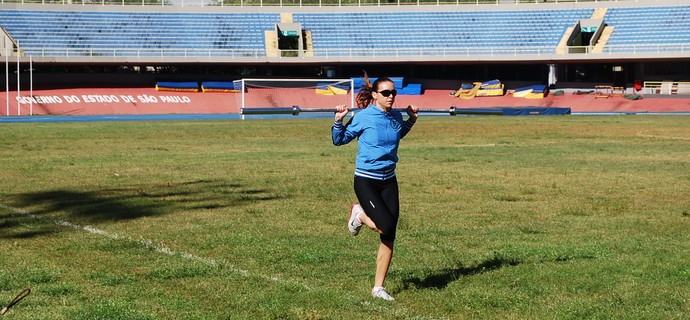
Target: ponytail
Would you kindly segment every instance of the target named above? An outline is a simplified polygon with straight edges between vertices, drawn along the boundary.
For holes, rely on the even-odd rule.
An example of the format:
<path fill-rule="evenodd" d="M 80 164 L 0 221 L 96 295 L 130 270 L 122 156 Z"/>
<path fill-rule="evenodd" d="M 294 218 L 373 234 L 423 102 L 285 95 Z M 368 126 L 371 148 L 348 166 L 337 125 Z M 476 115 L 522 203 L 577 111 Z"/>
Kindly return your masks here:
<path fill-rule="evenodd" d="M 389 78 L 385 77 L 381 77 L 376 79 L 373 84 L 371 82 L 365 70 L 363 78 L 364 82 L 359 91 L 355 99 L 357 108 L 363 109 L 369 106 L 373 100 L 373 96 L 372 93 L 378 90 L 379 84 L 385 82 L 394 82 Z"/>
<path fill-rule="evenodd" d="M 367 74 L 365 70 L 363 78 L 364 82 L 356 96 L 356 104 L 357 108 L 363 109 L 367 107 L 373 99 L 372 93 L 374 90 L 373 86 Z"/>

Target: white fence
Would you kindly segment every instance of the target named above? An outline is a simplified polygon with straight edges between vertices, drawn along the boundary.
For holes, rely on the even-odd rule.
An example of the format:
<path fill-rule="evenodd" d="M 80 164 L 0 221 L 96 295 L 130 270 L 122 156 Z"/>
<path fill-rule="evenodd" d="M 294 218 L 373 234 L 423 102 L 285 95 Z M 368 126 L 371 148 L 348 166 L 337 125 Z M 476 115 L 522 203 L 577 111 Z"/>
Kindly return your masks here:
<path fill-rule="evenodd" d="M 318 60 L 322 59 L 345 58 L 349 59 L 360 58 L 404 58 L 412 60 L 432 60 L 436 58 L 457 58 L 461 60 L 468 58 L 503 56 L 562 56 L 569 59 L 601 57 L 616 55 L 639 55 L 661 54 L 684 58 L 690 57 L 690 43 L 685 44 L 629 45 L 608 45 L 600 52 L 593 52 L 593 47 L 568 47 L 568 53 L 561 53 L 562 49 L 551 47 L 492 47 L 440 48 L 362 49 L 314 49 L 313 55 L 299 57 L 297 53 L 282 55 L 281 60 L 297 61 L 306 58 Z M 35 49 L 24 48 L 24 55 L 31 55 L 37 58 L 68 58 L 101 58 L 124 59 L 132 57 L 137 58 L 222 58 L 231 60 L 248 58 L 267 59 L 265 49 L 238 49 L 234 50 L 218 49 L 122 49 L 118 48 L 106 49 L 89 49 L 57 48 Z M 287 54 L 290 50 L 281 50 Z"/>
<path fill-rule="evenodd" d="M 228 6 L 232 7 L 237 6 L 283 6 L 287 7 L 316 6 L 396 6 L 433 5 L 469 5 L 492 4 L 497 5 L 559 3 L 597 3 L 620 2 L 644 2 L 648 3 L 652 0 L 643 1 L 637 0 L 389 0 L 269 0 L 155 0 L 0 0 L 0 3 L 5 4 L 15 3 L 20 4 L 52 4 L 75 5 L 128 5 L 151 6 Z"/>

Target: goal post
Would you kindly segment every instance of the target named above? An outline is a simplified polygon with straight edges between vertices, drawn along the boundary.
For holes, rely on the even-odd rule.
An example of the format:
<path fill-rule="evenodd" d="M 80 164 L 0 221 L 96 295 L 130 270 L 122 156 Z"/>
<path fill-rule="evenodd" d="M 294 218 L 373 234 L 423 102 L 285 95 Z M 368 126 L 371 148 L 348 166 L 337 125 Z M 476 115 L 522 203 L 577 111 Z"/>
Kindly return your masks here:
<path fill-rule="evenodd" d="M 334 108 L 338 105 L 344 105 L 351 109 L 355 106 L 354 97 L 354 79 L 254 79 L 241 79 L 241 99 L 240 104 L 241 110 L 256 108 L 289 108 L 296 107 L 304 109 L 329 108 Z"/>

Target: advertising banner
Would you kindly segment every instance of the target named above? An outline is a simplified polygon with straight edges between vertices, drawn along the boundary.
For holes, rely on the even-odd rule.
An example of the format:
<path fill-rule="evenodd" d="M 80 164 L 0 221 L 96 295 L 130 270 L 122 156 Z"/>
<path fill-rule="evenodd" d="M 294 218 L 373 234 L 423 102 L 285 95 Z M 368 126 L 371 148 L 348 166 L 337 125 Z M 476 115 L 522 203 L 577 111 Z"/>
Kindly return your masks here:
<path fill-rule="evenodd" d="M 157 91 L 152 88 L 76 88 L 74 89 L 33 90 L 33 95 L 29 95 L 29 91 L 9 91 L 9 106 L 8 106 L 5 92 L 0 93 L 0 115 L 89 115 L 114 114 L 202 114 L 239 113 L 238 101 L 240 97 L 238 93 L 214 92 L 189 92 Z"/>

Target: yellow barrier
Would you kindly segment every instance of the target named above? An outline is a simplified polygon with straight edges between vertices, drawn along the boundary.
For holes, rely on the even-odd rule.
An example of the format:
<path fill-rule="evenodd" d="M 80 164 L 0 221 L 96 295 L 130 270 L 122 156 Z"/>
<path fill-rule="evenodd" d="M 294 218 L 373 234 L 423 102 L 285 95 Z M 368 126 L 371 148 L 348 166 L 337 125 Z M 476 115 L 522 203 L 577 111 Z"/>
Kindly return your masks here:
<path fill-rule="evenodd" d="M 327 88 L 325 89 L 321 89 L 317 88 L 315 92 L 316 94 L 325 95 L 344 95 L 348 93 L 348 90 L 343 89 L 333 86 L 327 86 Z"/>

